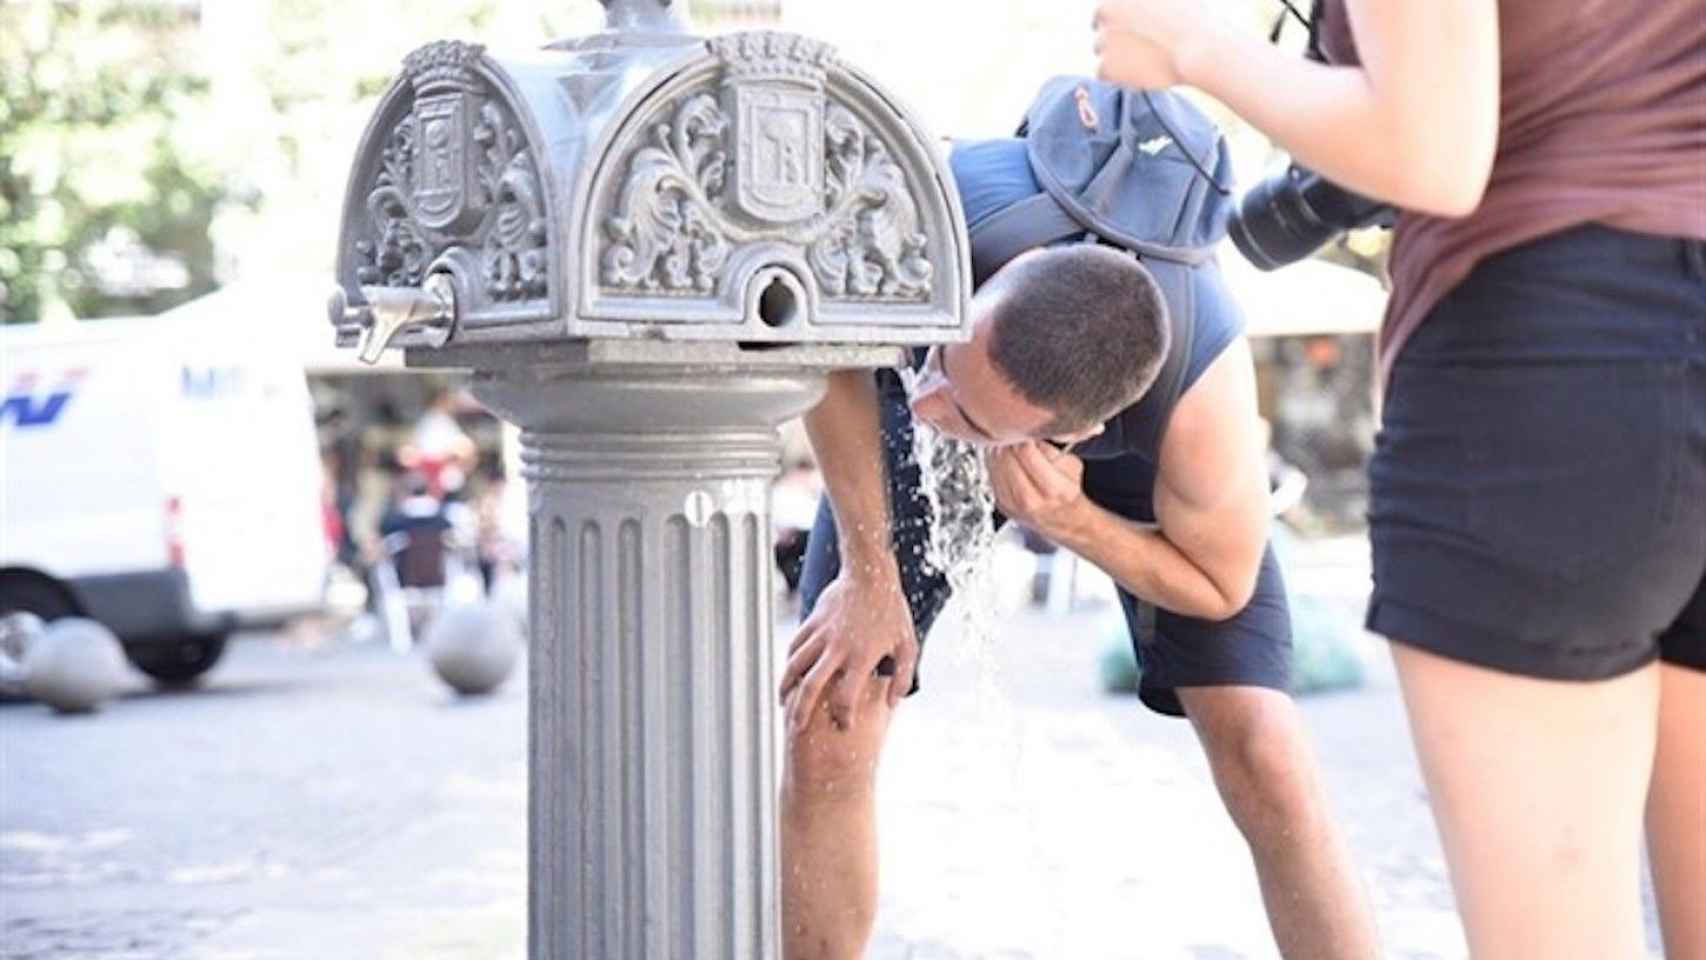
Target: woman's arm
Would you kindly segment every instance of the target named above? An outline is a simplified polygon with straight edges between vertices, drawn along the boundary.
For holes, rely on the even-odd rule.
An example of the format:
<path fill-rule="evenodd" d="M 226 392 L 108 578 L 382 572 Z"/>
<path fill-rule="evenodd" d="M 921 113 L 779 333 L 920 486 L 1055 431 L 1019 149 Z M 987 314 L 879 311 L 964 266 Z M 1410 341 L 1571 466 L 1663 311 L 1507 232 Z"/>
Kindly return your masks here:
<path fill-rule="evenodd" d="M 1445 216 L 1463 216 L 1477 208 L 1489 178 L 1497 142 L 1500 68 L 1497 0 L 1345 0 L 1362 65 L 1328 66 L 1290 55 L 1183 0 L 1103 0 L 1097 13 L 1097 50 L 1102 78 L 1142 88 L 1188 83 L 1221 100 L 1305 166 L 1346 187 L 1411 210 Z"/>

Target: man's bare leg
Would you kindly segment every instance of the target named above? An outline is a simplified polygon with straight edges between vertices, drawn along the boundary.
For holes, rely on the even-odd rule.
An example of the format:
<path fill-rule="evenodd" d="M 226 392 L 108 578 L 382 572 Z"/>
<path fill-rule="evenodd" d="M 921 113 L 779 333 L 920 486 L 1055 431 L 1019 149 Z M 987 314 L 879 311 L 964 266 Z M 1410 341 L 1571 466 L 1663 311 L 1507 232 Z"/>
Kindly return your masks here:
<path fill-rule="evenodd" d="M 817 711 L 803 732 L 789 732 L 781 797 L 780 836 L 783 944 L 784 960 L 860 960 L 873 931 L 878 895 L 878 862 L 875 781 L 877 763 L 893 714 L 884 700 L 886 685 L 869 684 L 870 695 L 849 730 L 837 730 L 826 707 Z"/>
<path fill-rule="evenodd" d="M 1473 957 L 1491 960 L 1592 960 L 1646 955 L 1639 889 L 1639 837 L 1653 768 L 1659 706 L 1659 669 L 1656 664 L 1615 679 L 1590 683 L 1554 682 L 1492 671 L 1394 642 L 1392 647 L 1419 757 Z"/>
<path fill-rule="evenodd" d="M 1340 833 L 1331 818 L 1302 722 L 1294 702 L 1282 692 L 1251 686 L 1180 688 L 1179 695 L 1208 757 L 1222 800 L 1251 849 L 1273 934 L 1283 955 L 1294 960 L 1372 960 L 1380 955 L 1372 914 Z"/>
<path fill-rule="evenodd" d="M 1706 673 L 1662 663 L 1658 745 L 1646 811 L 1647 835 L 1667 956 L 1679 960 L 1706 960 L 1706 885 Z"/>

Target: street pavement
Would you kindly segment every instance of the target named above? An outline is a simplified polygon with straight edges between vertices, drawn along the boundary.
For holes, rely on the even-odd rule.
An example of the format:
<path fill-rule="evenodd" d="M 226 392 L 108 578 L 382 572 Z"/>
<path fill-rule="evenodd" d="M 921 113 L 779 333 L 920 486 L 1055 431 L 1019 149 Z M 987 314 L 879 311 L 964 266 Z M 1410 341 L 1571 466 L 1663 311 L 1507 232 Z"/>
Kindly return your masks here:
<path fill-rule="evenodd" d="M 60 717 L 35 704 L 0 704 L 0 959 L 35 960 L 519 960 L 525 957 L 525 686 L 519 673 L 493 698 L 455 699 L 417 658 L 334 638 L 313 643 L 281 635 L 241 639 L 198 691 L 164 695 L 137 681 L 131 694 L 94 716 Z M 957 635 L 951 611 L 923 660 L 924 692 L 901 708 L 881 775 L 883 886 L 873 960 L 1252 960 L 1276 957 L 1245 848 L 1222 809 L 1188 724 L 1150 714 L 1132 697 L 1103 694 L 1096 665 L 1118 613 L 1092 601 L 1061 617 L 1024 607 L 1003 617 L 993 643 L 974 644 Z M 1385 653 L 1369 641 L 1370 682 L 1361 690 L 1302 700 L 1331 797 L 1375 906 L 1390 958 L 1452 960 L 1466 953 Z"/>

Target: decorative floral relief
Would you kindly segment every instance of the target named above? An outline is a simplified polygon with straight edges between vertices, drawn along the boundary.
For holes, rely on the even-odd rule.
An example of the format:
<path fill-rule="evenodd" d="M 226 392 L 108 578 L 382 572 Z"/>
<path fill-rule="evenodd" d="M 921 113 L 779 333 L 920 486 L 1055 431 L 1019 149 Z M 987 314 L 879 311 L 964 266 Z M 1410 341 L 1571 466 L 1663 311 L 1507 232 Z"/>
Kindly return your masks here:
<path fill-rule="evenodd" d="M 828 295 L 862 298 L 920 299 L 929 296 L 933 267 L 926 254 L 927 238 L 921 230 L 917 207 L 906 185 L 903 170 L 891 160 L 883 143 L 869 134 L 845 107 L 830 107 L 825 124 L 828 169 L 825 183 L 830 224 L 822 236 L 810 245 L 810 261 L 820 284 Z"/>
<path fill-rule="evenodd" d="M 727 161 L 722 138 L 728 122 L 711 94 L 700 94 L 683 102 L 668 123 L 657 124 L 651 131 L 653 143 L 638 150 L 630 161 L 628 175 L 621 191 L 620 211 L 604 221 L 609 241 L 602 260 L 603 283 L 611 287 L 636 290 L 710 293 L 715 289 L 716 279 L 731 249 L 716 209 L 724 194 Z"/>
<path fill-rule="evenodd" d="M 525 137 L 494 103 L 484 103 L 473 139 L 483 149 L 478 174 L 492 213 L 482 253 L 482 269 L 488 295 L 495 300 L 506 301 L 542 297 L 546 293 L 548 272 L 546 252 L 547 230 L 544 199 Z"/>
<path fill-rule="evenodd" d="M 410 159 L 414 146 L 415 125 L 412 116 L 404 119 L 392 130 L 381 151 L 381 162 L 375 188 L 366 200 L 376 241 L 365 240 L 357 242 L 357 251 L 363 262 L 357 273 L 358 281 L 364 285 L 419 286 L 431 256 L 437 252 L 430 249 L 412 219 L 407 199 Z"/>

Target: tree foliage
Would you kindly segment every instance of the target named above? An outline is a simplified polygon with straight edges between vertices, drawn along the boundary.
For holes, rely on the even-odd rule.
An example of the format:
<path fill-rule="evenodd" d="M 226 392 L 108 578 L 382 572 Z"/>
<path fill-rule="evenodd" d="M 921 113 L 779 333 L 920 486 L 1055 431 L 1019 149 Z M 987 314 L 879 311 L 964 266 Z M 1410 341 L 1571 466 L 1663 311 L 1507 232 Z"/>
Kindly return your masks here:
<path fill-rule="evenodd" d="M 328 266 L 343 182 L 362 123 L 410 48 L 443 35 L 486 40 L 497 29 L 535 46 L 550 26 L 539 14 L 502 9 L 497 0 L 269 0 L 216 4 L 198 0 L 0 0 L 0 322 L 30 322 L 65 311 L 79 318 L 158 312 L 208 291 L 237 272 Z"/>
<path fill-rule="evenodd" d="M 195 31 L 195 9 L 180 2 L 101 2 L 97 0 L 0 0 L 0 261 L 0 322 L 31 322 L 62 304 L 78 317 L 154 312 L 213 288 L 216 258 L 208 227 L 233 196 L 216 166 L 182 148 L 184 126 L 194 122 L 209 84 L 184 58 L 184 36 Z"/>

